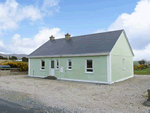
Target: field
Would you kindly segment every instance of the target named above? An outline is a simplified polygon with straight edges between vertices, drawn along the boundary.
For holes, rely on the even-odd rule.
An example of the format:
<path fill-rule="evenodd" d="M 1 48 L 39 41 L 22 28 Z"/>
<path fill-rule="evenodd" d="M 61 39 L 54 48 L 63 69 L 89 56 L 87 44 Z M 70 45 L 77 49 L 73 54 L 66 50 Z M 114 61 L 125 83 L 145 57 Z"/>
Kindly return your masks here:
<path fill-rule="evenodd" d="M 148 69 L 138 70 L 134 70 L 134 74 L 145 75 L 150 75 L 150 68 L 146 68 Z"/>
<path fill-rule="evenodd" d="M 0 59 L 0 64 L 9 62 L 13 62 L 13 60 L 4 60 Z"/>

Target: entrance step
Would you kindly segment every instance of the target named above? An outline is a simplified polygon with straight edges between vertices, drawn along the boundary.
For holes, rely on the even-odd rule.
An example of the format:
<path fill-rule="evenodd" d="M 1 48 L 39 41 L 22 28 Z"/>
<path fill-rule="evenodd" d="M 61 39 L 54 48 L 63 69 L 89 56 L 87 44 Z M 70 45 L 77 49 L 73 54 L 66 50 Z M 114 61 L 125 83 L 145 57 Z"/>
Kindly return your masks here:
<path fill-rule="evenodd" d="M 48 76 L 43 79 L 50 79 L 54 80 L 57 79 L 55 76 Z"/>

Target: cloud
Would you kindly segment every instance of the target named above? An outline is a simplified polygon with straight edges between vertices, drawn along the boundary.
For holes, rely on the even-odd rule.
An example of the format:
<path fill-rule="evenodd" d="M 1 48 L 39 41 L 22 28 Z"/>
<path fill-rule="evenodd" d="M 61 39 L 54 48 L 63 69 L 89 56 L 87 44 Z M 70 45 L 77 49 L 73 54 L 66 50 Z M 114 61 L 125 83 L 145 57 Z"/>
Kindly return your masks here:
<path fill-rule="evenodd" d="M 29 54 L 35 50 L 37 48 L 43 44 L 47 41 L 48 41 L 50 36 L 52 35 L 55 36 L 55 40 L 56 39 L 64 37 L 64 34 L 66 33 L 62 32 L 59 28 L 51 28 L 53 29 L 45 28 L 41 28 L 38 33 L 34 36 L 29 38 L 22 38 L 19 34 L 15 34 L 11 39 L 10 45 L 6 45 L 2 52 L 13 53 L 25 54 Z M 1 45 L 1 40 L 0 43 Z"/>
<path fill-rule="evenodd" d="M 108 29 L 108 30 L 125 29 L 126 32 L 128 37 L 129 37 L 131 43 L 133 48 L 136 49 L 141 49 L 141 50 L 143 49 L 149 44 L 150 40 L 150 32 L 149 34 L 150 30 L 150 17 L 149 13 L 150 7 L 150 0 L 142 0 L 138 2 L 134 10 L 135 11 L 130 14 L 124 13 L 119 16 L 114 23 L 112 23 Z M 136 44 L 135 42 L 136 40 Z"/>
<path fill-rule="evenodd" d="M 127 36 L 133 49 L 135 53 L 135 55 L 134 60 L 138 60 L 141 59 L 146 58 L 150 60 L 150 58 L 148 57 L 147 57 L 150 53 L 150 51 L 148 51 L 150 48 L 149 49 L 150 39 L 150 17 L 149 13 L 150 9 L 150 0 L 140 0 L 135 7 L 134 11 L 130 14 L 126 13 L 123 13 L 120 15 L 118 17 L 109 27 L 109 28 L 105 30 L 108 31 L 121 29 L 125 29 Z"/>
<path fill-rule="evenodd" d="M 133 48 L 134 55 L 135 53 L 134 60 L 139 60 L 143 59 L 150 60 L 150 44 L 149 44 L 144 48 L 146 49 L 140 50 L 134 50 Z"/>
<path fill-rule="evenodd" d="M 59 11 L 59 8 L 61 7 L 58 6 L 59 0 L 44 0 L 43 4 L 41 8 L 41 10 L 45 12 L 45 14 L 50 14 L 51 16 L 53 11 L 51 10 L 50 12 L 49 8 L 50 10 L 52 6 L 54 9 L 54 10 Z"/>
<path fill-rule="evenodd" d="M 106 31 L 105 29 L 101 29 L 94 32 L 95 33 L 107 32 Z"/>
<path fill-rule="evenodd" d="M 28 5 L 24 6 L 16 2 L 16 0 L 6 0 L 6 2 L 2 3 L 1 1 L 0 6 L 0 33 L 1 35 L 3 31 L 14 29 L 17 29 L 21 21 L 25 20 L 26 19 L 30 20 L 31 22 L 32 23 L 38 20 L 42 20 L 43 18 L 47 13 L 47 12 L 51 12 L 51 13 L 53 12 L 53 8 L 57 6 L 58 6 L 58 1 L 56 0 L 44 0 L 42 4 L 43 4 L 42 7 L 38 7 L 37 5 Z"/>

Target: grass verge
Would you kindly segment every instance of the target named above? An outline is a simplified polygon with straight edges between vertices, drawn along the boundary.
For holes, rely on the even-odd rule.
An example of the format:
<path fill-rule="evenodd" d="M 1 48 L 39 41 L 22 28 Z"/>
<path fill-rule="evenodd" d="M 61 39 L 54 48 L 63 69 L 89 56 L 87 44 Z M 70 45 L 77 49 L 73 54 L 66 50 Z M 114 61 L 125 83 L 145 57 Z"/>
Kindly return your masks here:
<path fill-rule="evenodd" d="M 138 70 L 134 70 L 134 74 L 145 75 L 150 75 L 150 68 L 146 68 L 148 69 Z"/>

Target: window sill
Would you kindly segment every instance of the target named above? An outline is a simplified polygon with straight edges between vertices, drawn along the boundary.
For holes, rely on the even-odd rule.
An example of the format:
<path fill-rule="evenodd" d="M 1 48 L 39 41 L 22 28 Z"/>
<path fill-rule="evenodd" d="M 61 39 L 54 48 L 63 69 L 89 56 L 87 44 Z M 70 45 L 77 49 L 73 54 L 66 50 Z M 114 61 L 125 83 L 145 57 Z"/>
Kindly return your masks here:
<path fill-rule="evenodd" d="M 45 71 L 45 69 L 40 69 L 40 71 Z"/>
<path fill-rule="evenodd" d="M 54 69 L 57 70 L 59 70 L 59 68 Z"/>
<path fill-rule="evenodd" d="M 87 73 L 94 73 L 92 72 L 84 72 Z"/>
<path fill-rule="evenodd" d="M 66 69 L 69 70 L 73 70 L 71 69 Z"/>

